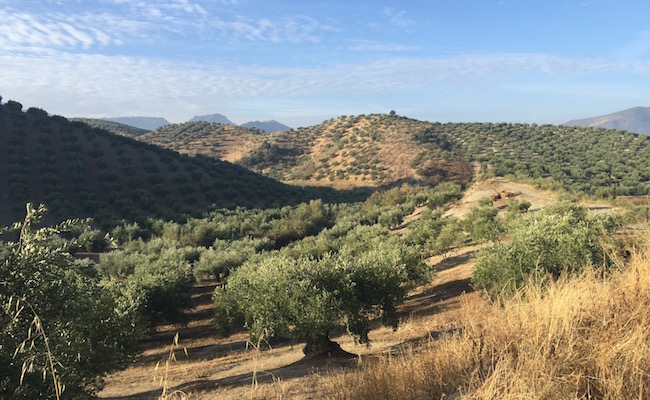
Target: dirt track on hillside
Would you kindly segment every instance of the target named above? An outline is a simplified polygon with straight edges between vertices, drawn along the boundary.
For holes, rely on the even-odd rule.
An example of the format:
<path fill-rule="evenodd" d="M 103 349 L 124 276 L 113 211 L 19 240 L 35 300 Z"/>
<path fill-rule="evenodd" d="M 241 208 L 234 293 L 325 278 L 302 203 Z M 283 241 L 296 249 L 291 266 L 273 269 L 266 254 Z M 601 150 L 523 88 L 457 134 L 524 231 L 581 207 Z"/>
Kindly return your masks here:
<path fill-rule="evenodd" d="M 499 177 L 477 182 L 469 188 L 458 203 L 443 214 L 445 216 L 455 216 L 459 218 L 463 217 L 483 198 L 491 198 L 498 193 L 502 197 L 494 202 L 494 206 L 499 208 L 502 212 L 513 198 L 520 202 L 528 200 L 531 204 L 529 211 L 536 211 L 550 204 L 557 202 L 558 198 L 557 194 L 537 189 L 530 185 L 510 181 L 504 178 Z M 606 211 L 616 209 L 610 205 L 604 203 L 590 202 L 581 202 L 582 205 L 593 211 Z"/>

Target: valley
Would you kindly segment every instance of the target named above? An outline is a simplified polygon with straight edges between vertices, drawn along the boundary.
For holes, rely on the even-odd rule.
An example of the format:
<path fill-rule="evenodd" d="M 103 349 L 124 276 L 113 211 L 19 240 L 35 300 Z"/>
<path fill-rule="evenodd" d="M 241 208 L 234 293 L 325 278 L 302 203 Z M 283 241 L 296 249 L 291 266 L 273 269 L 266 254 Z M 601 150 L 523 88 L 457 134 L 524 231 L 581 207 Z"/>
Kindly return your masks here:
<path fill-rule="evenodd" d="M 588 395 L 594 387 L 615 397 L 640 391 L 649 375 L 632 376 L 626 366 L 644 372 L 649 364 L 634 355 L 648 343 L 641 318 L 629 326 L 613 317 L 608 327 L 618 327 L 625 364 L 610 360 L 611 354 L 583 350 L 608 343 L 588 318 L 606 321 L 613 307 L 625 315 L 644 315 L 648 303 L 647 242 L 650 137 L 611 130 L 543 125 L 479 123 L 444 124 L 413 120 L 392 113 L 339 117 L 311 127 L 271 133 L 230 125 L 201 121 L 168 125 L 136 136 L 118 124 L 88 125 L 94 121 L 73 121 L 10 101 L 0 105 L 1 192 L 2 256 L 3 347 L 17 353 L 0 353 L 8 390 L 14 393 L 57 392 L 66 383 L 65 394 L 113 399 L 311 398 L 494 398 L 511 389 L 496 371 L 514 374 L 517 397 L 531 395 L 526 375 L 543 370 L 549 392 Z M 598 307 L 571 298 L 595 289 L 617 293 L 619 303 L 595 296 Z M 558 360 L 556 343 L 591 338 Z M 520 369 L 519 353 L 543 363 Z M 628 384 L 613 386 L 599 375 L 624 377 Z M 562 323 L 525 320 L 529 315 L 566 321 Z M 548 307 L 554 314 L 544 313 L 547 300 L 573 305 Z M 585 375 L 573 386 L 567 380 L 576 370 Z M 547 336 L 530 334 L 548 328 Z M 549 350 L 535 358 L 539 347 Z M 36 368 L 23 367 L 36 359 Z M 50 375 L 54 385 L 40 379 Z"/>

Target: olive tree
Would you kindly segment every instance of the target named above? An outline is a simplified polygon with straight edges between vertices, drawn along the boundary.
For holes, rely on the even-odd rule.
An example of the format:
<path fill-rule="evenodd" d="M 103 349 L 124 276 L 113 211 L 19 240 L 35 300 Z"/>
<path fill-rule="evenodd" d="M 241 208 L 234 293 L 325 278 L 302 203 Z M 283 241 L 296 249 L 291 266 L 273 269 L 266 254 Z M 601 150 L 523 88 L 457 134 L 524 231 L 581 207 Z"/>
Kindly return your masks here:
<path fill-rule="evenodd" d="M 43 206 L 35 208 L 28 204 L 26 219 L 10 228 L 0 229 L 0 233 L 17 235 L 18 241 L 0 244 L 0 398 L 22 399 L 55 398 L 64 393 L 63 398 L 87 398 L 101 386 L 100 375 L 124 364 L 135 349 L 138 314 L 132 306 L 134 299 L 118 287 L 99 280 L 91 264 L 75 260 L 69 253 L 73 243 L 62 239 L 58 233 L 69 229 L 79 221 L 66 221 L 54 227 L 35 228 L 45 210 Z"/>
<path fill-rule="evenodd" d="M 360 343 L 367 343 L 371 319 L 380 315 L 384 324 L 397 328 L 398 322 L 397 306 L 404 300 L 409 287 L 430 277 L 430 271 L 423 261 L 422 255 L 416 248 L 408 246 L 397 237 L 390 235 L 386 229 L 375 227 L 360 227 L 348 233 L 337 253 L 327 253 L 319 259 L 304 257 L 293 258 L 280 252 L 268 253 L 263 256 L 255 256 L 231 274 L 227 286 L 215 293 L 216 312 L 215 323 L 222 332 L 234 325 L 246 327 L 254 338 L 269 337 L 278 335 L 287 336 L 296 341 L 306 341 L 305 352 L 317 352 L 329 346 L 329 328 L 345 325 Z"/>
<path fill-rule="evenodd" d="M 561 274 L 577 272 L 586 267 L 607 264 L 607 250 L 602 246 L 611 241 L 611 233 L 619 226 L 620 218 L 609 216 L 590 217 L 584 208 L 575 204 L 560 203 L 554 206 L 547 207 L 535 215 L 517 221 L 510 234 L 511 238 L 507 243 L 499 242 L 483 249 L 479 253 L 472 279 L 475 288 L 487 290 L 493 296 L 514 292 L 531 277 L 538 280 L 548 277 L 557 277 Z"/>

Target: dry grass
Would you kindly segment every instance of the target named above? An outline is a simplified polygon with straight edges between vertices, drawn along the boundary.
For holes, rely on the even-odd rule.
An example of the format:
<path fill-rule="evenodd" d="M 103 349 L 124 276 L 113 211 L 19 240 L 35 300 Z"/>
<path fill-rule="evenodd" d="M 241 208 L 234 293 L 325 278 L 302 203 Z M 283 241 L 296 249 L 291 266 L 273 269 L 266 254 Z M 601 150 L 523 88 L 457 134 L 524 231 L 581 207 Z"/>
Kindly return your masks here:
<path fill-rule="evenodd" d="M 474 302 L 465 305 L 461 325 L 465 328 L 461 333 L 430 341 L 423 350 L 406 349 L 398 356 L 388 355 L 376 362 L 366 364 L 357 371 L 332 375 L 323 384 L 327 397 L 347 399 L 416 399 L 423 398 L 508 399 L 568 399 L 572 398 L 641 399 L 650 397 L 650 255 L 635 257 L 627 267 L 604 280 L 594 272 L 552 283 L 545 289 L 532 286 L 525 289 L 520 297 L 506 301 L 503 306 L 491 305 L 479 310 Z"/>

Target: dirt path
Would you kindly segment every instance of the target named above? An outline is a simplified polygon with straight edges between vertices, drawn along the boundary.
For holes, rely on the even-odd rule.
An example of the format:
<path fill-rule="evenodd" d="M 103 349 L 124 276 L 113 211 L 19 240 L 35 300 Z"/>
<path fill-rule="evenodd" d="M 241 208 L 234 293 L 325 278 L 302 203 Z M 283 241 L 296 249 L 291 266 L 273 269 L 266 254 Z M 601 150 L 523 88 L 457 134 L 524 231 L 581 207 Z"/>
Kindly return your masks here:
<path fill-rule="evenodd" d="M 474 183 L 466 192 L 458 204 L 445 212 L 443 216 L 454 216 L 462 218 L 483 198 L 491 198 L 498 193 L 502 197 L 494 202 L 494 206 L 503 211 L 512 199 L 516 199 L 521 202 L 528 201 L 531 203 L 530 211 L 536 211 L 550 204 L 557 202 L 558 198 L 556 193 L 548 192 L 535 188 L 531 185 L 510 181 L 504 178 L 498 177 Z M 590 202 L 581 202 L 582 205 L 593 211 L 608 211 L 618 209 L 606 203 Z"/>

